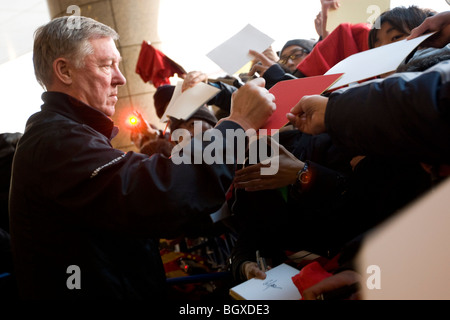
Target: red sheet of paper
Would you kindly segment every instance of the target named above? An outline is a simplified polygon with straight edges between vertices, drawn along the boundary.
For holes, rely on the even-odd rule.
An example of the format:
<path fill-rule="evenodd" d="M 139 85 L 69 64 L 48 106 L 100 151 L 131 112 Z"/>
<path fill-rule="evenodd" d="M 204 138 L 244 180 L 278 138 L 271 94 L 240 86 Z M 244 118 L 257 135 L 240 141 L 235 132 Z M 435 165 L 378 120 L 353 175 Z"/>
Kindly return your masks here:
<path fill-rule="evenodd" d="M 340 78 L 344 74 L 330 74 L 332 75 L 327 75 L 308 77 L 277 82 L 269 91 L 271 93 L 275 96 L 276 110 L 261 129 L 272 129 L 277 130 L 284 126 L 288 121 L 286 115 L 298 102 L 304 95 L 317 95 L 322 93 Z"/>

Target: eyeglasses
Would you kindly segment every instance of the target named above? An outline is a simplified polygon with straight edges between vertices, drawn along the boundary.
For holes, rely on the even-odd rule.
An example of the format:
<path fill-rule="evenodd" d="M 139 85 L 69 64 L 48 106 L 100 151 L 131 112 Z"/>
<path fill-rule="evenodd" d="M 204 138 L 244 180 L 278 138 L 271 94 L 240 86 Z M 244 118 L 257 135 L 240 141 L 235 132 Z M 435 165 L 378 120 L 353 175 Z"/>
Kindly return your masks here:
<path fill-rule="evenodd" d="M 292 54 L 286 57 L 281 57 L 279 61 L 277 61 L 281 64 L 287 64 L 287 63 L 289 59 L 293 61 L 301 57 L 302 56 L 309 54 L 309 51 L 308 51 L 304 49 L 299 49 L 301 50 L 297 50 L 295 54 Z"/>

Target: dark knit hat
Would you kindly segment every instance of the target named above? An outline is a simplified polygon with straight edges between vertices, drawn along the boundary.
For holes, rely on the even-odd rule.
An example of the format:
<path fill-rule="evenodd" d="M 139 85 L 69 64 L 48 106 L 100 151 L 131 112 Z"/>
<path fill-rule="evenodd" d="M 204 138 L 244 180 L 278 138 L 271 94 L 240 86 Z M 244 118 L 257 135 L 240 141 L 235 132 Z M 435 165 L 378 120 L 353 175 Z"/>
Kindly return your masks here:
<path fill-rule="evenodd" d="M 172 97 L 175 89 L 175 86 L 171 85 L 162 85 L 157 88 L 157 89 L 154 95 L 153 96 L 156 113 L 159 118 L 162 118 L 166 108 Z"/>
<path fill-rule="evenodd" d="M 190 120 L 191 119 L 196 119 L 205 121 L 211 125 L 211 126 L 215 126 L 218 120 L 217 119 L 213 113 L 204 105 L 203 105 L 194 113 L 187 119 L 186 120 L 173 118 L 174 117 L 170 117 L 170 122 L 169 127 L 171 131 L 172 132 L 178 128 L 181 124 Z"/>
<path fill-rule="evenodd" d="M 294 39 L 286 42 L 286 43 L 283 47 L 280 52 L 280 57 L 281 55 L 281 54 L 287 47 L 292 46 L 294 45 L 299 46 L 308 51 L 309 54 L 312 50 L 313 50 L 315 42 L 316 41 L 304 39 Z"/>

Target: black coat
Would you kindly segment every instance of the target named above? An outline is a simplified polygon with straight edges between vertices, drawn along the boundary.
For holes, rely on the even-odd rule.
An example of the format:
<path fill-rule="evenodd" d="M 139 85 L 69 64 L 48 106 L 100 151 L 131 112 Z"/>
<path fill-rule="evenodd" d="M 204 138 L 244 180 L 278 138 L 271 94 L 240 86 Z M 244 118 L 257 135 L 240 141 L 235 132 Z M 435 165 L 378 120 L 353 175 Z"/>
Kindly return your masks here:
<path fill-rule="evenodd" d="M 330 95 L 325 115 L 325 122 L 327 130 L 336 145 L 343 146 L 359 154 L 386 156 L 397 156 L 406 157 L 431 164 L 450 164 L 450 59 L 438 64 L 424 72 L 414 73 L 399 73 L 382 80 L 378 80 L 342 91 L 338 90 Z"/>
<path fill-rule="evenodd" d="M 116 132 L 113 122 L 102 113 L 62 93 L 46 92 L 43 96 L 44 104 L 41 111 L 31 117 L 17 149 L 14 161 L 10 203 L 11 235 L 16 272 L 21 298 L 83 299 L 104 298 L 137 299 L 162 299 L 165 292 L 165 274 L 158 247 L 158 238 L 173 238 L 183 235 L 186 231 L 203 230 L 213 225 L 209 214 L 219 209 L 225 201 L 225 195 L 233 177 L 235 164 L 191 165 L 186 164 L 176 165 L 169 159 L 160 155 L 149 156 L 132 152 L 125 153 L 112 147 L 110 141 Z M 67 268 L 72 265 L 79 266 L 81 273 L 81 289 L 68 289 L 66 282 L 72 274 Z M 233 122 L 224 121 L 216 128 L 220 130 L 241 128 Z"/>

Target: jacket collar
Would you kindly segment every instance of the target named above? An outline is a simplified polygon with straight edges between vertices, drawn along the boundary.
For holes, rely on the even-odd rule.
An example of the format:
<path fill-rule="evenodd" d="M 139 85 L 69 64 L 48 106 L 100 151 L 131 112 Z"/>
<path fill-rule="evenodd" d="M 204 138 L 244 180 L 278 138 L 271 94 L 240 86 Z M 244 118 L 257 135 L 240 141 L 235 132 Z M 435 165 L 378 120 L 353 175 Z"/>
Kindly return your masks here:
<path fill-rule="evenodd" d="M 58 92 L 44 92 L 42 95 L 42 99 L 44 103 L 41 107 L 41 111 L 48 111 L 58 113 L 79 123 L 87 125 L 99 132 L 109 139 L 114 138 L 118 132 L 118 127 L 114 126 L 114 123 L 111 119 L 101 112 L 70 96 L 64 93 Z"/>

